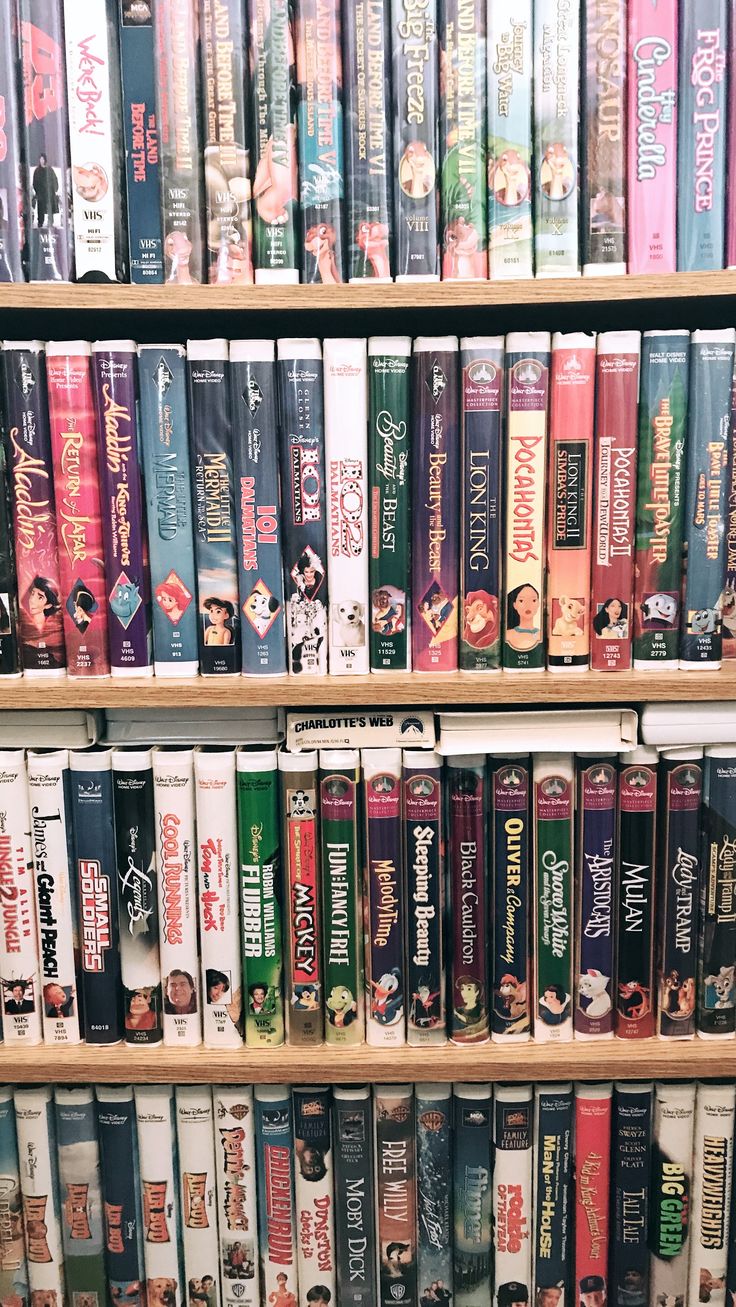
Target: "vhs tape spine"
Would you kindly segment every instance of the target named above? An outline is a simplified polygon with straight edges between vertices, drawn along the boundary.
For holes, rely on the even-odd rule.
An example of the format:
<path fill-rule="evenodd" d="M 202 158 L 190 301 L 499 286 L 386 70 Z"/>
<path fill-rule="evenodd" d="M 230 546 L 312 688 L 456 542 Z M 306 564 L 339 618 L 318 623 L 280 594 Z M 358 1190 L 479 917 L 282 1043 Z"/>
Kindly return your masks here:
<path fill-rule="evenodd" d="M 112 1301 L 143 1303 L 145 1278 L 140 1171 L 133 1086 L 97 1086 L 96 1091 L 101 1168 L 105 1249 L 109 1294 Z"/>
<path fill-rule="evenodd" d="M 12 534 L 12 515 L 9 479 L 5 443 L 0 443 L 0 660 L 0 676 L 17 678 L 22 675 L 21 662 L 17 583 Z"/>
<path fill-rule="evenodd" d="M 236 804 L 236 755 L 234 749 L 200 748 L 195 751 L 194 759 L 200 941 L 200 963 L 204 979 L 203 1026 L 205 1047 L 238 1049 L 242 1044 L 242 963 L 240 929 L 238 858 Z"/>
<path fill-rule="evenodd" d="M 491 1039 L 506 1042 L 527 1042 L 530 1037 L 530 1004 L 531 973 L 529 930 L 531 851 L 532 847 L 530 806 L 531 766 L 529 757 L 524 755 L 507 759 L 490 759 L 488 779 L 491 826 L 490 840 L 493 882 L 492 893 L 489 885 L 489 897 L 494 905 L 492 917 L 492 955 L 490 979 L 493 999 Z"/>
<path fill-rule="evenodd" d="M 727 472 L 728 484 L 727 516 L 725 526 L 725 544 L 726 564 L 725 579 L 722 603 L 722 658 L 729 659 L 736 657 L 736 377 L 732 388 L 731 415 L 729 433 Z"/>
<path fill-rule="evenodd" d="M 187 1085 L 175 1087 L 181 1237 L 183 1248 L 184 1269 L 190 1297 L 194 1287 L 200 1285 L 212 1307 L 219 1307 L 222 1301 L 220 1279 L 220 1244 L 218 1229 L 212 1087 L 208 1086 Z"/>
<path fill-rule="evenodd" d="M 239 589 L 244 620 L 242 624 L 242 670 L 245 675 L 283 675 L 287 670 L 282 559 L 281 493 L 279 480 L 277 384 L 274 341 L 231 341 L 230 346 L 230 369 Z"/>
<path fill-rule="evenodd" d="M 534 1281 L 539 1303 L 548 1299 L 543 1296 L 551 1291 L 559 1307 L 569 1307 L 580 1300 L 571 1283 L 573 1236 L 573 1200 L 572 1183 L 573 1173 L 574 1101 L 572 1084 L 551 1084 L 535 1087 L 535 1164 Z"/>
<path fill-rule="evenodd" d="M 455 1083 L 453 1087 L 453 1267 L 453 1286 L 457 1307 L 486 1307 L 492 1300 L 493 1264 L 493 1225 L 492 1146 L 493 1114 L 491 1084 L 473 1084 Z"/>
<path fill-rule="evenodd" d="M 446 672 L 458 669 L 458 587 L 460 544 L 459 516 L 460 498 L 460 477 L 458 338 L 452 337 L 417 337 L 413 343 L 412 428 L 412 598 L 414 611 L 412 625 L 412 667 L 418 672 Z"/>
<path fill-rule="evenodd" d="M 410 504 L 409 499 L 411 439 L 410 398 L 410 364 L 412 344 L 411 337 L 371 337 L 368 341 L 369 419 L 368 436 L 370 634 L 370 666 L 372 673 L 384 670 L 407 671 L 411 666 L 410 632 L 411 628 Z"/>
<path fill-rule="evenodd" d="M 100 1307 L 107 1301 L 108 1288 L 105 1258 L 100 1159 L 94 1091 L 90 1088 L 64 1088 L 57 1086 L 54 1090 L 61 1208 L 63 1215 L 62 1236 L 64 1252 L 64 1267 L 67 1301 L 74 1303 L 83 1299 L 94 1307 Z"/>
<path fill-rule="evenodd" d="M 127 280 L 127 238 L 124 169 L 124 145 L 121 127 L 120 74 L 116 24 L 106 0 L 89 0 L 82 6 L 74 0 L 63 0 L 69 133 L 72 180 L 72 199 L 76 280 L 80 282 L 116 282 Z"/>
<path fill-rule="evenodd" d="M 160 164 L 163 239 L 164 281 L 182 284 L 200 283 L 207 280 L 203 240 L 205 211 L 203 173 L 204 160 L 200 112 L 200 33 L 198 0 L 158 0 L 153 10 L 156 53 L 155 75 Z"/>
<path fill-rule="evenodd" d="M 441 69 L 440 88 L 442 275 L 444 280 L 484 280 L 488 278 L 486 131 L 486 0 L 440 0 L 439 52 Z"/>
<path fill-rule="evenodd" d="M 695 1033 L 695 1020 L 698 938 L 698 922 L 701 870 L 701 806 L 703 782 L 703 750 L 698 748 L 663 751 L 659 764 L 659 817 L 657 878 L 655 895 L 657 908 L 657 1034 L 665 1038 L 692 1038 Z"/>
<path fill-rule="evenodd" d="M 675 272 L 677 266 L 676 229 L 678 76 L 678 0 L 629 0 L 628 55 L 628 271 L 634 274 Z"/>
<path fill-rule="evenodd" d="M 462 459 L 460 621 L 459 666 L 461 671 L 497 671 L 500 666 L 500 624 L 502 540 L 501 535 L 501 506 L 503 462 L 504 396 L 504 342 L 502 337 L 466 337 L 461 339 L 461 437 Z"/>
<path fill-rule="evenodd" d="M 113 825 L 113 789 L 111 751 L 72 751 L 69 756 L 70 772 L 70 809 L 72 816 L 76 889 L 81 935 L 81 990 L 84 1040 L 89 1044 L 116 1044 L 123 1038 L 115 837 Z"/>
<path fill-rule="evenodd" d="M 360 755 L 358 750 L 320 750 L 319 759 L 320 818 L 323 921 L 324 988 L 326 1017 L 325 1036 L 328 1045 L 353 1045 L 362 1043 L 365 1037 L 364 991 L 360 886 L 362 865 L 362 852 L 359 838 L 360 824 L 359 794 L 360 778 Z"/>
<path fill-rule="evenodd" d="M 239 750 L 236 756 L 244 1007 L 245 1015 L 245 1041 L 247 1046 L 277 1046 L 283 1044 L 285 1037 L 283 987 L 282 893 L 281 836 L 279 801 L 278 758 L 276 750 L 248 751 Z"/>
<path fill-rule="evenodd" d="M 418 1266 L 415 1117 L 414 1091 L 412 1085 L 383 1085 L 375 1087 L 374 1096 L 377 1200 L 376 1209 L 379 1279 L 378 1307 L 391 1307 L 397 1300 L 396 1287 L 400 1292 L 400 1301 L 407 1307 L 418 1307 Z"/>
<path fill-rule="evenodd" d="M 726 64 L 728 53 L 728 0 L 701 0 L 696 13 L 687 5 L 680 4 L 677 170 L 677 271 L 695 271 L 723 268 L 725 252 L 726 148 L 727 139 Z"/>
<path fill-rule="evenodd" d="M 582 1303 L 588 1294 L 600 1294 L 607 1300 L 609 1291 L 608 1280 L 610 1225 L 610 1183 L 612 1088 L 611 1082 L 602 1084 L 575 1084 L 575 1263 L 574 1288 Z"/>
<path fill-rule="evenodd" d="M 299 196 L 301 221 L 302 281 L 308 283 L 336 284 L 345 281 L 345 164 L 343 150 L 343 83 L 340 0 L 298 0 L 296 8 L 296 58 L 298 101 Z"/>
<path fill-rule="evenodd" d="M 511 333 L 506 337 L 506 462 L 505 551 L 503 563 L 503 627 L 502 660 L 504 671 L 523 671 L 544 668 L 544 514 L 547 459 L 548 403 L 550 360 L 550 334 L 545 332 Z"/>
<path fill-rule="evenodd" d="M 732 746 L 713 746 L 706 749 L 702 801 L 702 867 L 700 881 L 700 899 L 696 1024 L 698 1035 L 705 1038 L 733 1038 L 736 1021 L 736 1009 L 731 1003 L 734 984 L 734 954 L 736 943 L 736 924 L 731 907 L 736 876 L 732 853 L 736 839 L 736 824 L 734 820 L 734 794 L 736 787 L 736 756 Z"/>
<path fill-rule="evenodd" d="M 699 1084 L 697 1086 L 694 1131 L 690 1254 L 688 1302 L 700 1302 L 707 1293 L 710 1303 L 723 1305 L 726 1301 L 726 1282 L 734 1153 L 733 1138 L 736 1091 L 733 1084 Z"/>
<path fill-rule="evenodd" d="M 59 559 L 65 640 L 69 675 L 73 677 L 110 675 L 108 624 L 108 587 L 106 581 L 97 451 L 96 423 L 91 378 L 91 346 L 85 341 L 47 342 L 46 349 L 49 413 L 53 462 L 55 503 L 59 530 Z"/>
<path fill-rule="evenodd" d="M 256 1136 L 258 1202 L 258 1242 L 262 1301 L 277 1301 L 279 1295 L 290 1295 L 295 1302 L 298 1289 L 297 1264 L 297 1231 L 295 1221 L 293 1168 L 294 1159 L 292 1099 L 289 1088 L 273 1085 L 256 1085 L 254 1091 L 254 1105 Z"/>
<path fill-rule="evenodd" d="M 487 791 L 485 755 L 455 756 L 448 763 L 445 775 L 448 816 L 448 875 L 452 907 L 453 932 L 450 985 L 450 1037 L 453 1042 L 464 1044 L 481 1043 L 489 1040 L 488 972 L 486 947 L 488 862 L 486 853 Z"/>
<path fill-rule="evenodd" d="M 650 1168 L 652 1133 L 653 1086 L 649 1084 L 627 1084 L 615 1083 L 612 1108 L 611 1207 L 610 1254 L 608 1297 L 613 1307 L 628 1307 L 632 1290 L 641 1299 L 648 1301 L 649 1273 L 649 1253 L 647 1242 L 650 1206 Z"/>
<path fill-rule="evenodd" d="M 108 582 L 108 626 L 112 675 L 152 676 L 150 591 L 145 552 L 143 497 L 139 456 L 139 431 L 137 397 L 137 353 L 134 341 L 97 341 L 92 347 L 93 386 L 95 399 L 102 526 Z"/>
<path fill-rule="evenodd" d="M 452 1125 L 452 1086 L 448 1084 L 417 1083 L 415 1087 L 417 1226 L 417 1275 L 419 1287 L 434 1284 L 446 1294 L 453 1294 L 453 1255 L 452 1250 L 453 1218 Z"/>
<path fill-rule="evenodd" d="M 21 87 L 18 65 L 20 50 L 17 6 L 11 3 L 4 10 L 5 33 L 0 52 L 0 139 L 0 209 L 4 218 L 0 235 L 0 283 L 16 283 L 25 281 L 24 255 L 26 215 L 25 211 L 21 139 L 22 122 L 20 93 Z"/>
<path fill-rule="evenodd" d="M 347 275 L 350 282 L 392 281 L 393 225 L 393 192 L 391 102 L 391 33 L 390 0 L 355 0 L 343 8 L 345 163 L 347 202 Z"/>
<path fill-rule="evenodd" d="M 684 514 L 685 525 L 683 594 L 680 621 L 680 669 L 716 670 L 721 666 L 722 646 L 722 598 L 726 569 L 725 524 L 728 500 L 728 479 L 727 468 L 736 330 L 727 329 L 723 331 L 694 331 L 691 338 L 691 385 L 688 415 L 687 464 Z"/>
<path fill-rule="evenodd" d="M 163 1005 L 163 1041 L 166 1046 L 191 1047 L 199 1045 L 202 1039 L 201 980 L 197 933 L 198 911 L 197 873 L 197 846 L 195 829 L 194 758 L 192 749 L 168 750 L 156 747 L 152 754 L 153 787 L 157 872 L 160 964 Z"/>
<path fill-rule="evenodd" d="M 187 347 L 190 409 L 190 428 L 193 444 L 195 547 L 199 609 L 199 647 L 200 669 L 203 675 L 233 675 L 241 672 L 241 645 L 235 514 L 235 496 L 227 340 L 190 340 Z"/>
<path fill-rule="evenodd" d="M 168 1290 L 170 1307 L 182 1307 L 188 1300 L 185 1288 L 180 1223 L 177 1150 L 176 1115 L 172 1086 L 167 1085 L 137 1085 L 134 1090 L 141 1185 L 142 1226 L 144 1241 L 144 1261 L 147 1284 L 151 1296 L 155 1296 L 155 1287 L 162 1284 Z"/>
<path fill-rule="evenodd" d="M 534 215 L 535 267 L 537 277 L 575 276 L 580 272 L 578 210 L 579 192 L 580 20 L 581 0 L 536 0 L 534 8 Z"/>
<path fill-rule="evenodd" d="M 125 1040 L 131 1044 L 153 1044 L 162 1041 L 163 1030 L 159 936 L 159 906 L 154 805 L 154 783 L 151 752 L 116 749 L 112 754 L 114 817 L 120 933 L 120 956 L 124 1006 Z"/>
<path fill-rule="evenodd" d="M 361 755 L 364 786 L 366 847 L 363 903 L 365 936 L 366 1040 L 369 1045 L 392 1047 L 406 1043 L 406 972 L 404 946 L 405 887 L 403 853 L 401 749 L 364 749 Z"/>
<path fill-rule="evenodd" d="M 444 864 L 443 803 L 441 780 L 441 760 L 435 752 L 403 750 L 403 779 L 404 854 L 406 873 L 406 975 L 408 1008 L 407 1043 L 417 1046 L 435 1046 L 446 1042 L 445 958 L 443 944 L 444 903 L 445 897 Z"/>
<path fill-rule="evenodd" d="M 532 174 L 532 85 L 533 29 L 531 0 L 488 0 L 487 27 L 488 184 L 489 274 L 492 280 L 531 277 L 533 273 Z"/>
<path fill-rule="evenodd" d="M 631 666 L 636 500 L 638 401 L 641 337 L 638 331 L 600 333 L 597 342 L 593 530 L 591 593 L 591 668 L 596 671 L 628 670 Z"/>
<path fill-rule="evenodd" d="M 581 229 L 583 274 L 588 275 L 625 274 L 627 267 L 627 170 L 626 148 L 627 0 L 586 0 L 584 9 L 581 69 L 584 84 L 581 105 L 584 121 L 582 146 L 583 164 L 581 171 Z"/>
<path fill-rule="evenodd" d="M 612 1038 L 614 1029 L 613 998 L 615 983 L 615 928 L 614 879 L 616 848 L 616 814 L 618 782 L 615 755 L 578 756 L 577 817 L 578 827 L 577 862 L 577 918 L 575 934 L 575 999 L 573 1023 L 576 1038 Z"/>
<path fill-rule="evenodd" d="M 317 339 L 281 339 L 278 343 L 278 366 L 280 417 L 280 453 L 283 494 L 283 561 L 286 595 L 288 670 L 291 674 L 327 674 L 327 540 L 325 490 L 323 370 L 321 345 Z"/>
<path fill-rule="evenodd" d="M 397 281 L 436 281 L 440 274 L 439 205 L 439 99 L 438 0 L 427 0 L 419 10 L 412 0 L 391 0 L 392 80 L 394 135 L 395 266 Z"/>
<path fill-rule="evenodd" d="M 547 666 L 550 671 L 587 671 L 590 654 L 590 588 L 596 351 L 594 337 L 583 333 L 554 333 L 551 360 L 549 440 L 549 478 L 547 504 L 546 614 L 547 628 Z"/>
<path fill-rule="evenodd" d="M 574 770 L 572 754 L 544 754 L 533 759 L 534 849 L 535 884 L 534 889 L 535 966 L 534 1039 L 539 1042 L 567 1042 L 573 1038 L 572 998 L 573 985 Z"/>
<path fill-rule="evenodd" d="M 679 642 L 681 576 L 690 344 L 687 331 L 645 332 L 642 339 L 641 398 L 639 417 L 638 478 L 636 530 L 634 633 L 634 669 L 676 668 Z"/>
<path fill-rule="evenodd" d="M 70 872 L 71 820 L 68 804 L 69 786 L 68 753 L 65 749 L 51 752 L 28 752 L 27 763 L 30 809 L 30 825 L 35 881 L 35 897 L 38 934 L 44 1042 L 50 1045 L 72 1045 L 80 1042 L 80 1026 L 75 954 L 75 896 Z"/>
<path fill-rule="evenodd" d="M 642 747 L 621 756 L 619 783 L 616 894 L 615 914 L 617 922 L 615 1034 L 619 1039 L 649 1039 L 655 1034 L 653 937 L 655 920 L 654 895 L 656 868 L 657 801 L 658 782 L 656 749 Z"/>
<path fill-rule="evenodd" d="M 43 1294 L 45 1301 L 61 1303 L 64 1297 L 64 1278 L 55 1111 L 51 1087 L 35 1086 L 31 1088 L 17 1088 L 14 1092 L 14 1105 L 29 1286 L 31 1294 Z"/>
<path fill-rule="evenodd" d="M 690 1226 L 692 1206 L 692 1170 L 696 1084 L 656 1084 L 655 1091 L 651 1185 L 650 1230 L 650 1275 L 649 1300 L 655 1302 L 662 1296 L 687 1301 Z"/>
<path fill-rule="evenodd" d="M 493 1191 L 495 1278 L 494 1304 L 503 1307 L 510 1301 L 522 1301 L 528 1295 L 532 1277 L 533 1181 L 533 1134 L 534 1114 L 532 1085 L 501 1086 L 494 1091 L 494 1158 Z"/>
<path fill-rule="evenodd" d="M 201 39 L 200 43 L 205 187 L 206 193 L 206 252 L 208 281 L 213 284 L 240 285 L 253 282 L 251 191 L 248 141 L 249 111 L 246 84 L 246 14 L 241 0 L 200 0 Z"/>
<path fill-rule="evenodd" d="M 53 492 L 53 467 L 43 346 L 39 341 L 19 342 L 5 341 L 2 356 L 4 373 L 10 496 L 13 512 L 15 566 L 18 590 L 20 655 L 24 673 L 31 676 L 60 677 L 65 674 L 66 662 L 62 617 L 56 510 Z"/>
<path fill-rule="evenodd" d="M 138 347 L 141 453 L 145 487 L 150 584 L 152 598 L 154 670 L 158 677 L 196 675 L 199 667 L 197 645 L 198 619 L 188 415 L 185 351 L 181 345 L 143 345 Z"/>
<path fill-rule="evenodd" d="M 306 1087 L 292 1090 L 294 1121 L 294 1163 L 296 1226 L 299 1232 L 297 1245 L 300 1298 L 306 1303 L 321 1299 L 329 1303 L 335 1298 L 337 1289 L 331 1120 L 332 1090 L 326 1087 Z"/>
<path fill-rule="evenodd" d="M 253 216 L 255 280 L 257 284 L 270 282 L 299 283 L 299 253 L 297 241 L 298 180 L 296 124 L 296 81 L 294 27 L 294 0 L 254 0 L 249 7 L 249 46 L 253 163 Z"/>
<path fill-rule="evenodd" d="M 213 1090 L 216 1177 L 217 1183 L 217 1223 L 219 1232 L 221 1285 L 223 1307 L 260 1307 L 260 1270 L 258 1260 L 255 1136 L 252 1088 L 215 1086 Z"/>
<path fill-rule="evenodd" d="M 0 1089 L 0 1188 L 2 1192 L 3 1212 L 4 1217 L 0 1231 L 0 1290 L 4 1299 L 27 1305 L 29 1298 L 29 1280 L 22 1214 L 22 1197 L 15 1115 L 12 1088 Z"/>
<path fill-rule="evenodd" d="M 128 231 L 128 256 L 130 279 L 133 284 L 160 284 L 163 280 L 163 253 L 158 120 L 155 99 L 156 74 L 153 11 L 150 5 L 135 6 L 127 0 L 118 0 L 118 35 L 121 68 L 122 114 L 125 154 Z"/>
<path fill-rule="evenodd" d="M 69 115 L 66 86 L 62 9 L 62 0 L 19 0 L 20 33 L 24 120 L 21 142 L 25 165 L 25 210 L 28 227 L 28 277 L 31 282 L 66 282 L 71 280 L 74 266 L 74 245 L 68 129 Z"/>
<path fill-rule="evenodd" d="M 373 1133 L 373 1108 L 370 1085 L 354 1087 L 335 1086 L 333 1090 L 333 1107 L 332 1128 L 334 1155 L 335 1219 L 338 1301 L 345 1307 L 372 1307 L 377 1299 L 376 1221 L 375 1214 L 375 1175 Z"/>
<path fill-rule="evenodd" d="M 367 628 L 369 604 L 368 581 L 368 517 L 367 432 L 368 412 L 366 339 L 326 339 L 324 343 L 325 458 L 328 536 L 328 577 L 330 601 L 329 641 L 329 670 L 331 675 L 365 673 L 369 672 L 369 652 Z"/>
<path fill-rule="evenodd" d="M 287 1037 L 290 1043 L 308 1046 L 323 1043 L 324 1028 L 319 824 L 318 755 L 313 750 L 293 755 L 281 752 L 278 756 L 281 785 L 281 812 L 283 828 L 285 947 L 285 997 Z"/>
<path fill-rule="evenodd" d="M 41 1001 L 39 978 L 39 957 L 34 898 L 34 863 L 32 854 L 31 823 L 26 763 L 23 750 L 0 751 L 0 887 L 4 904 L 0 920 L 0 984 L 2 988 L 3 1034 L 6 1045 L 38 1045 L 42 1040 Z"/>

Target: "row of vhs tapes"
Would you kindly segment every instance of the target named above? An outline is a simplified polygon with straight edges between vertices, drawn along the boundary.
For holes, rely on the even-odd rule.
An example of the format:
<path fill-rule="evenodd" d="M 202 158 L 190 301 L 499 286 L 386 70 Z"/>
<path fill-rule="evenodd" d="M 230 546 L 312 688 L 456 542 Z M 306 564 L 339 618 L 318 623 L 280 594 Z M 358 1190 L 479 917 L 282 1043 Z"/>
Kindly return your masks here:
<path fill-rule="evenodd" d="M 0 1294 L 20 1307 L 95 1307 L 123 1303 L 136 1307 L 381 1307 L 447 1304 L 480 1307 L 655 1307 L 663 1303 L 726 1305 L 736 1290 L 736 1195 L 733 1184 L 734 1084 L 609 1083 L 552 1085 L 426 1084 L 344 1088 L 270 1086 L 35 1088 L 0 1091 L 0 1168 L 7 1219 L 0 1226 Z"/>
<path fill-rule="evenodd" d="M 10 342 L 1 351 L 10 506 L 0 492 L 0 673 L 54 676 L 153 675 L 336 675 L 407 671 L 601 671 L 716 668 L 736 651 L 736 439 L 733 330 L 511 334 L 505 337 L 377 337 L 366 339 L 199 340 L 167 347 L 122 341 Z"/>
<path fill-rule="evenodd" d="M 0 106 L 5 146 L 0 163 L 0 280 L 246 284 L 257 282 L 429 281 L 588 274 L 714 269 L 736 263 L 736 221 L 730 188 L 736 163 L 733 5 L 723 0 L 657 0 L 362 0 L 135 0 L 15 0 L 7 0 L 0 40 Z"/>
<path fill-rule="evenodd" d="M 657 752 L 643 747 L 624 754 L 441 757 L 429 750 L 384 749 L 304 751 L 203 746 L 196 749 L 94 749 L 0 752 L 0 968 L 5 1042 L 62 1046 L 78 1043 L 224 1047 L 293 1045 L 380 1046 L 547 1042 L 702 1038 L 733 1040 L 736 1033 L 736 926 L 732 910 L 736 829 L 736 745 Z"/>

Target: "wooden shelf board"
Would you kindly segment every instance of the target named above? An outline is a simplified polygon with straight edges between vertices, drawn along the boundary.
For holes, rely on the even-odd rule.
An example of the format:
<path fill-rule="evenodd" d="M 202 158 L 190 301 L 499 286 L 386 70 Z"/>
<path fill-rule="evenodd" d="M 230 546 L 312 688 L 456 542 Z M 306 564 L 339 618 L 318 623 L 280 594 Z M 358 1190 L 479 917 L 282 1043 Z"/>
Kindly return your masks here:
<path fill-rule="evenodd" d="M 633 299 L 658 300 L 727 296 L 736 295 L 736 270 L 647 275 L 463 283 L 459 282 L 316 286 L 302 285 L 230 287 L 190 286 L 133 286 L 102 284 L 5 284 L 0 290 L 0 313 L 17 309 L 86 310 L 108 313 L 122 310 L 197 311 L 341 310 L 472 307 L 502 305 L 573 303 L 606 303 Z"/>
<path fill-rule="evenodd" d="M 595 673 L 567 676 L 544 672 L 524 674 L 447 674 L 395 673 L 361 676 L 248 678 L 244 677 L 171 679 L 154 677 L 146 680 L 120 678 L 41 680 L 28 678 L 0 680 L 0 709 L 195 707 L 280 706 L 311 708 L 408 705 L 434 707 L 441 705 L 495 706 L 507 704 L 561 704 L 731 700 L 736 698 L 736 659 L 717 672 Z"/>
<path fill-rule="evenodd" d="M 426 1081 L 522 1081 L 636 1079 L 679 1079 L 736 1077 L 736 1039 L 727 1042 L 696 1040 L 688 1042 L 644 1041 L 575 1042 L 564 1045 L 515 1045 L 505 1049 L 496 1044 L 471 1047 L 407 1048 L 384 1050 L 363 1046 L 350 1050 L 321 1047 L 303 1050 L 292 1048 L 249 1050 L 172 1049 L 161 1046 L 138 1048 L 121 1045 L 110 1048 L 86 1046 L 62 1049 L 44 1046 L 28 1049 L 0 1048 L 0 1081 L 7 1083 L 316 1083 L 378 1083 Z"/>

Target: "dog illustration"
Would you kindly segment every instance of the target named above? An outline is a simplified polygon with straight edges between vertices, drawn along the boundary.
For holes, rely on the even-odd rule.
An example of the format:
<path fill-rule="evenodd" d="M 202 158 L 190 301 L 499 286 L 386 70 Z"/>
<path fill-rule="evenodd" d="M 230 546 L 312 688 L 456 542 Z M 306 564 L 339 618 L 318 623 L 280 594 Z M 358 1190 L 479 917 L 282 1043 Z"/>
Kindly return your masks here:
<path fill-rule="evenodd" d="M 733 964 L 728 967 L 724 966 L 720 967 L 718 974 L 712 974 L 705 977 L 705 984 L 716 991 L 717 999 L 714 1005 L 715 1009 L 729 1009 L 734 1007 L 735 1003 L 734 989 L 736 966 Z"/>
<path fill-rule="evenodd" d="M 520 982 L 513 975 L 507 974 L 502 977 L 498 991 L 504 1006 L 508 1010 L 508 1014 L 511 1019 L 517 1019 L 525 1015 L 527 1010 L 527 987 L 525 982 Z"/>
<path fill-rule="evenodd" d="M 331 616 L 332 624 L 332 642 L 342 648 L 350 648 L 363 647 L 365 643 L 365 612 L 364 605 L 356 601 L 347 601 L 332 604 Z"/>
<path fill-rule="evenodd" d="M 274 614 L 278 612 L 280 606 L 278 600 L 272 595 L 268 595 L 256 589 L 249 596 L 244 605 L 244 610 L 252 625 L 260 635 L 264 635 L 271 624 Z"/>
<path fill-rule="evenodd" d="M 681 984 L 678 971 L 674 970 L 662 978 L 662 1010 L 674 1017 L 688 1017 L 692 1014 L 695 1004 L 695 986 L 693 978 L 689 977 Z"/>
<path fill-rule="evenodd" d="M 31 1291 L 31 1307 L 57 1307 L 57 1294 L 55 1290 L 49 1289 L 39 1289 Z"/>

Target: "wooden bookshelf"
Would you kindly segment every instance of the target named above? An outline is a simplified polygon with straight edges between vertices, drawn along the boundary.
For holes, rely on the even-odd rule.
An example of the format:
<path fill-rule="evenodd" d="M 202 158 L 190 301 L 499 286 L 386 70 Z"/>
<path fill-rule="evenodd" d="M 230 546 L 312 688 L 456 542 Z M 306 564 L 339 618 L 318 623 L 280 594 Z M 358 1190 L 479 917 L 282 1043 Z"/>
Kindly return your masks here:
<path fill-rule="evenodd" d="M 656 275 L 530 279 L 517 281 L 355 284 L 331 286 L 319 285 L 296 285 L 230 287 L 214 286 L 142 286 L 99 284 L 4 284 L 0 291 L 0 314 L 9 310 L 91 310 L 106 317 L 122 311 L 199 312 L 225 311 L 242 313 L 270 311 L 287 312 L 339 310 L 456 308 L 529 305 L 590 304 L 605 305 L 634 299 L 642 301 L 709 299 L 736 296 L 736 270 Z"/>
<path fill-rule="evenodd" d="M 184 340 L 190 335 L 362 335 L 380 331 L 467 333 L 539 328 L 552 330 L 721 326 L 731 323 L 736 292 L 736 271 L 646 276 L 544 279 L 511 282 L 229 287 L 34 284 L 0 286 L 0 338 L 129 335 L 140 340 Z M 736 1078 L 736 1041 L 574 1042 L 570 1044 L 378 1049 L 291 1048 L 223 1050 L 77 1046 L 0 1047 L 0 1081 L 11 1083 L 209 1083 L 335 1083 L 440 1081 L 550 1081 L 559 1080 Z M 467 706 L 610 704 L 736 700 L 736 662 L 717 673 L 672 672 L 566 675 L 393 674 L 359 677 L 186 679 L 0 680 L 0 709 L 17 709 L 289 706 L 298 709 Z"/>
<path fill-rule="evenodd" d="M 572 1042 L 565 1045 L 517 1044 L 505 1049 L 496 1044 L 468 1047 L 378 1049 L 364 1046 L 349 1050 L 326 1047 L 234 1050 L 174 1049 L 157 1046 L 138 1048 L 122 1045 L 106 1048 L 83 1045 L 65 1049 L 44 1046 L 28 1049 L 0 1048 L 0 1081 L 7 1083 L 277 1083 L 289 1084 L 442 1081 L 486 1081 L 517 1082 L 566 1080 L 735 1078 L 736 1074 L 736 1041 L 706 1041 L 697 1039 L 689 1042 L 643 1041 Z"/>
<path fill-rule="evenodd" d="M 561 675 L 544 672 L 523 674 L 450 673 L 443 675 L 408 673 L 350 676 L 249 678 L 245 677 L 168 679 L 154 677 L 146 679 L 111 678 L 46 681 L 28 678 L 0 681 L 0 709 L 179 707 L 184 708 L 279 706 L 308 709 L 414 705 L 418 707 L 465 706 L 474 709 L 507 705 L 626 704 L 647 701 L 701 702 L 736 699 L 736 660 L 716 672 L 634 672 Z"/>

